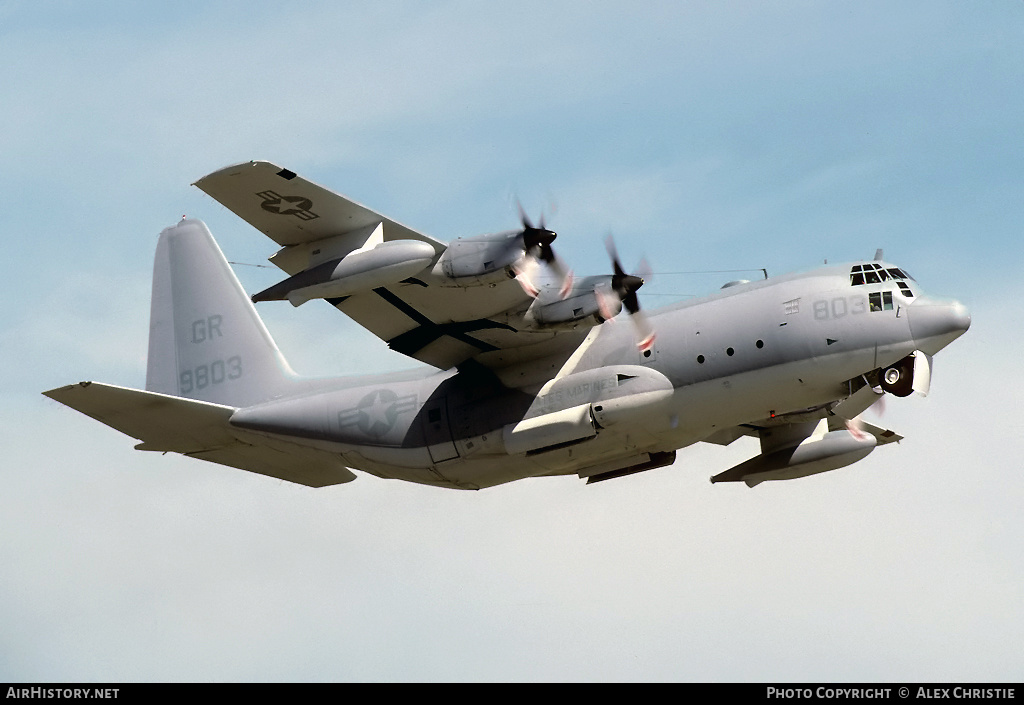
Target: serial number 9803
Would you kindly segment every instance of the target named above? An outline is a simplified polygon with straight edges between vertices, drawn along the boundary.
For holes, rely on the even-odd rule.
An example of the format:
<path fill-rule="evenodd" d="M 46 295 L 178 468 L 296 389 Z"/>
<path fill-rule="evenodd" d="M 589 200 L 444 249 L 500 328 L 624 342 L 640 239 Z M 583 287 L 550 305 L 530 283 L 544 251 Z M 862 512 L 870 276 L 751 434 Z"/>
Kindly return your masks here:
<path fill-rule="evenodd" d="M 217 360 L 205 365 L 200 365 L 193 369 L 181 371 L 179 380 L 180 394 L 186 394 L 195 390 L 201 390 L 212 385 L 220 384 L 226 381 L 240 378 L 243 374 L 241 356 L 233 356 L 225 360 Z"/>

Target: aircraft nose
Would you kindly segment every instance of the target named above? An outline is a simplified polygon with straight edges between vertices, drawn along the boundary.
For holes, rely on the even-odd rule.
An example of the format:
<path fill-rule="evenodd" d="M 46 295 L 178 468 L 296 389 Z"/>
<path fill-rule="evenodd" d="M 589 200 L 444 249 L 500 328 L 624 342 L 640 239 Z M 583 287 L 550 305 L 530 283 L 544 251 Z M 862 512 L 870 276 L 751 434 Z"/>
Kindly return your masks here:
<path fill-rule="evenodd" d="M 908 316 L 912 335 L 918 348 L 929 354 L 934 354 L 968 330 L 971 324 L 971 317 L 968 308 L 958 301 L 950 299 L 940 299 L 927 296 L 919 296 L 908 308 Z"/>

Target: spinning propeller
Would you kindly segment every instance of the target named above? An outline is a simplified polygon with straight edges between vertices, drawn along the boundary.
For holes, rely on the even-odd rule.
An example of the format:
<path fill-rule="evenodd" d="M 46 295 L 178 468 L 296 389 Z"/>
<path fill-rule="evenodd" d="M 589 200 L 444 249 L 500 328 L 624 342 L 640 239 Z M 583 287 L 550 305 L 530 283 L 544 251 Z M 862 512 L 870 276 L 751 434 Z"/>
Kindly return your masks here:
<path fill-rule="evenodd" d="M 539 290 L 534 282 L 537 267 L 539 262 L 546 264 L 561 282 L 560 293 L 564 299 L 572 288 L 573 274 L 554 253 L 551 244 L 557 235 L 554 231 L 546 228 L 542 212 L 538 226 L 534 226 L 520 203 L 517 202 L 522 226 L 522 236 L 525 255 L 522 265 L 517 270 L 517 280 L 529 296 L 536 298 L 539 294 Z"/>
<path fill-rule="evenodd" d="M 609 235 L 604 242 L 613 266 L 613 273 L 611 280 L 595 287 L 594 294 L 600 308 L 602 319 L 612 320 L 619 310 L 608 300 L 613 294 L 629 314 L 636 329 L 637 346 L 642 353 L 652 349 L 655 337 L 654 331 L 641 309 L 636 292 L 652 274 L 646 260 L 641 261 L 637 274 L 628 274 L 621 265 L 613 238 Z M 557 234 L 546 227 L 543 212 L 536 227 L 521 205 L 517 202 L 522 228 L 522 244 L 525 254 L 515 271 L 517 280 L 528 295 L 536 299 L 540 292 L 535 282 L 536 272 L 541 263 L 547 265 L 561 283 L 560 294 L 563 300 L 567 298 L 573 288 L 573 274 L 556 255 L 551 246 Z"/>
<path fill-rule="evenodd" d="M 641 260 L 638 275 L 626 274 L 620 262 L 613 238 L 610 234 L 605 241 L 607 251 L 612 261 L 614 273 L 611 280 L 611 290 L 619 299 L 630 315 L 636 329 L 638 350 L 647 351 L 652 347 L 655 337 L 653 329 L 640 308 L 637 291 L 644 283 L 644 277 L 650 278 L 651 272 L 646 260 Z M 611 313 L 611 308 L 601 297 L 605 295 L 598 288 L 596 291 L 605 319 L 612 319 L 605 313 Z"/>

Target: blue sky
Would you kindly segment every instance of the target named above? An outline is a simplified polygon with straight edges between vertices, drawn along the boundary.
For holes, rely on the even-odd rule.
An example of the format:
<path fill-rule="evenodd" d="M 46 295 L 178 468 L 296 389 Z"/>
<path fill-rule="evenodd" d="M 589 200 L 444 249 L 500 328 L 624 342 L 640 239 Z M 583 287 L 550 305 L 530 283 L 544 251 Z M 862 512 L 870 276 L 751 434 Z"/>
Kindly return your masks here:
<path fill-rule="evenodd" d="M 1022 389 L 1014 357 L 1024 341 L 1019 321 L 1024 210 L 1024 3 L 979 2 L 573 3 L 180 3 L 156 9 L 135 3 L 0 3 L 0 144 L 4 242 L 0 357 L 7 371 L 0 411 L 7 454 L 0 497 L 0 680 L 460 680 L 973 681 L 1018 679 L 1024 660 L 1015 644 L 1024 622 L 1020 460 L 1024 447 L 1011 410 Z M 646 256 L 658 275 L 640 292 L 647 307 L 715 289 L 733 274 L 677 275 L 668 272 L 766 267 L 772 274 L 885 252 L 932 293 L 957 297 L 972 307 L 973 329 L 937 358 L 932 395 L 888 403 L 884 423 L 907 437 L 850 468 L 803 480 L 748 488 L 707 484 L 708 477 L 756 453 L 756 445 L 688 448 L 674 467 L 590 487 L 570 478 L 526 481 L 477 493 L 456 493 L 362 477 L 350 485 L 314 491 L 183 458 L 135 453 L 132 441 L 39 395 L 40 391 L 86 378 L 141 388 L 144 383 L 151 266 L 157 233 L 185 214 L 206 220 L 230 260 L 259 265 L 274 245 L 189 184 L 228 163 L 270 159 L 442 240 L 516 225 L 516 198 L 559 232 L 557 251 L 581 273 L 607 270 L 602 238 L 612 232 L 627 264 Z M 267 304 L 260 312 L 294 368 L 306 374 L 359 373 L 414 366 L 328 307 Z M 275 270 L 239 266 L 243 285 L 256 292 L 280 278 Z"/>

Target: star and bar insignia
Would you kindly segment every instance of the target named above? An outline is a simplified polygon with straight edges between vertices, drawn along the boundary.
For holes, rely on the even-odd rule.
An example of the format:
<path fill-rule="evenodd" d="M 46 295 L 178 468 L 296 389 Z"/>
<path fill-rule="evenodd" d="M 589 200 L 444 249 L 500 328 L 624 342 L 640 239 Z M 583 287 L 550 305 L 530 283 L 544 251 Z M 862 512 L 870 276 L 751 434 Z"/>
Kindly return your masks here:
<path fill-rule="evenodd" d="M 304 221 L 316 219 L 319 215 L 311 211 L 313 205 L 310 199 L 300 196 L 283 196 L 271 190 L 256 193 L 256 196 L 262 199 L 261 208 L 268 212 L 281 215 L 293 215 Z"/>

